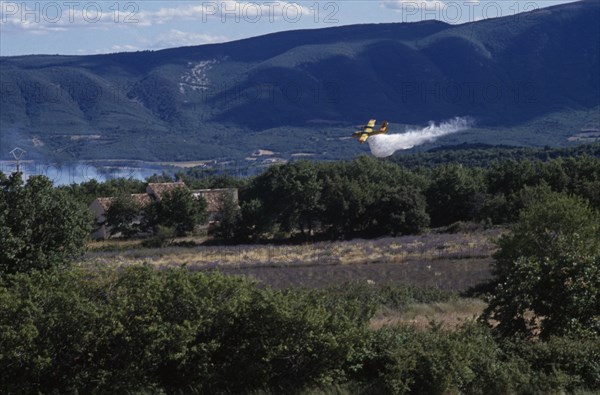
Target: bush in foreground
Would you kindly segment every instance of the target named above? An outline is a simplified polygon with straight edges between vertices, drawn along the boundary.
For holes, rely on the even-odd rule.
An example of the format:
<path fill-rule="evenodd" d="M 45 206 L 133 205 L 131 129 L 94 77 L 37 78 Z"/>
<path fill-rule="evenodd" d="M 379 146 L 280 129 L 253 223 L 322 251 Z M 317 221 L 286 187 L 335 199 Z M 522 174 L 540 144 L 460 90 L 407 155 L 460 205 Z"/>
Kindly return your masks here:
<path fill-rule="evenodd" d="M 551 193 L 542 196 L 539 201 L 534 201 L 521 212 L 520 219 L 513 227 L 511 232 L 500 239 L 494 271 L 494 290 L 484 317 L 498 322 L 495 330 L 502 335 L 514 335 L 547 338 L 554 335 L 591 335 L 600 336 L 600 215 L 582 199 L 561 194 Z"/>
<path fill-rule="evenodd" d="M 190 273 L 184 269 L 160 272 L 148 267 L 125 268 L 121 274 L 115 270 L 97 271 L 80 269 L 8 276 L 0 289 L 0 384 L 3 393 L 74 392 L 119 392 L 160 389 L 171 392 L 195 388 L 201 393 L 234 392 L 264 388 L 296 388 L 308 384 L 318 385 L 344 381 L 360 360 L 366 343 L 368 318 L 356 303 L 348 303 L 308 292 L 284 293 L 260 288 L 242 279 L 213 274 Z"/>
<path fill-rule="evenodd" d="M 409 327 L 385 328 L 375 333 L 372 339 L 371 353 L 362 370 L 365 393 L 413 394 L 528 394 L 573 392 L 579 389 L 600 390 L 600 343 L 590 338 L 553 338 L 546 342 L 531 342 L 515 339 L 497 340 L 489 329 L 475 323 L 468 323 L 456 330 L 445 330 L 434 324 L 428 331 Z"/>
<path fill-rule="evenodd" d="M 184 269 L 157 271 L 147 266 L 121 269 L 88 269 L 52 270 L 7 276 L 0 284 L 0 389 L 3 394 L 42 393 L 266 393 L 343 393 L 438 394 L 541 393 L 600 389 L 600 343 L 591 338 L 552 337 L 545 342 L 495 338 L 487 327 L 472 322 L 456 330 L 447 330 L 435 325 L 426 330 L 400 326 L 373 331 L 367 327 L 376 303 L 390 303 L 401 308 L 410 300 L 435 300 L 446 297 L 427 291 L 423 293 L 390 289 L 368 290 L 363 289 L 278 292 L 260 287 L 241 278 L 190 272 Z"/>
<path fill-rule="evenodd" d="M 25 272 L 33 270 L 42 270 L 56 266 L 64 266 L 66 262 L 83 253 L 92 227 L 92 218 L 86 207 L 79 203 L 64 191 L 53 188 L 52 182 L 45 176 L 32 176 L 24 183 L 20 173 L 14 173 L 7 177 L 0 172 L 0 276 L 10 273 Z"/>

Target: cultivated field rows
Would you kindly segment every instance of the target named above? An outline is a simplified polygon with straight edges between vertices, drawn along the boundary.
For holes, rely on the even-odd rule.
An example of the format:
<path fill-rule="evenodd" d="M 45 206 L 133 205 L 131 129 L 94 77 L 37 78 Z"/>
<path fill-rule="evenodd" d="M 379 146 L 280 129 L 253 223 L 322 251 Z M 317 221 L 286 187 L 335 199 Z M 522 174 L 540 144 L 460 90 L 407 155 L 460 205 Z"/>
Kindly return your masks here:
<path fill-rule="evenodd" d="M 81 263 L 97 263 L 113 265 L 132 265 L 147 264 L 162 268 L 185 265 L 192 270 L 219 270 L 227 274 L 246 275 L 276 287 L 300 286 L 321 287 L 347 281 L 366 281 L 377 283 L 409 284 L 420 286 L 431 286 L 452 290 L 462 290 L 489 278 L 489 267 L 495 246 L 492 240 L 500 235 L 498 229 L 479 232 L 452 234 L 439 234 L 433 233 L 417 236 L 315 243 L 296 245 L 259 245 L 168 247 L 159 249 L 141 248 L 116 251 L 92 251 L 87 253 Z"/>

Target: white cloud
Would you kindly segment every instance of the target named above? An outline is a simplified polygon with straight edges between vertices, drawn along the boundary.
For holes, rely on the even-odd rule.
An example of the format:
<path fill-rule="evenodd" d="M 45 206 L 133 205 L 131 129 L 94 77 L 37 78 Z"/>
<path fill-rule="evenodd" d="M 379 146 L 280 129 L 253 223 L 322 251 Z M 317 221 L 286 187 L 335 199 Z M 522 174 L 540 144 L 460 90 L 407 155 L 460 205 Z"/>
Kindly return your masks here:
<path fill-rule="evenodd" d="M 205 22 L 211 19 L 219 19 L 224 22 L 233 21 L 238 21 L 251 23 L 264 22 L 271 22 L 282 19 L 289 20 L 293 20 L 312 15 L 313 11 L 306 7 L 294 2 L 284 1 L 267 1 L 261 2 L 226 0 L 221 1 L 208 1 L 204 2 L 200 5 L 188 5 L 162 8 L 157 11 L 148 13 L 143 13 L 140 15 L 145 23 L 156 24 L 163 24 L 175 19 L 198 20 Z"/>
<path fill-rule="evenodd" d="M 125 27 L 147 25 L 137 17 L 136 9 L 122 10 L 112 10 L 113 4 L 102 2 L 85 3 L 67 2 L 46 2 L 24 3 L 0 0 L 0 25 L 3 33 L 16 33 L 47 34 L 52 32 L 67 31 L 71 29 L 89 29 L 106 30 L 118 27 Z M 83 4 L 83 8 L 76 8 L 74 4 Z"/>
<path fill-rule="evenodd" d="M 271 22 L 284 19 L 297 21 L 299 17 L 312 18 L 312 10 L 296 3 L 285 1 L 273 1 L 257 2 L 226 0 L 215 2 L 207 1 L 197 5 L 182 5 L 174 7 L 164 7 L 154 11 L 141 10 L 138 3 L 128 3 L 121 9 L 115 9 L 113 5 L 119 3 L 103 2 L 80 3 L 74 2 L 45 2 L 28 3 L 0 0 L 0 22 L 3 33 L 26 33 L 45 34 L 55 31 L 63 31 L 76 28 L 98 29 L 103 30 L 163 24 L 180 20 L 195 20 L 201 22 L 212 20 L 220 20 L 224 22 L 231 22 L 235 21 L 248 23 Z"/>
<path fill-rule="evenodd" d="M 123 45 L 114 45 L 111 47 L 111 51 L 114 52 L 125 52 L 138 51 L 143 49 L 139 47 L 134 45 L 125 44 Z"/>
<path fill-rule="evenodd" d="M 140 15 L 141 19 L 147 23 L 152 24 L 160 24 L 165 23 L 174 19 L 201 19 L 208 11 L 207 7 L 202 5 L 185 5 L 187 6 L 182 6 L 167 8 L 161 8 L 157 11 L 153 12 L 145 12 Z"/>
<path fill-rule="evenodd" d="M 82 55 L 140 51 L 149 49 L 154 50 L 169 48 L 207 44 L 224 42 L 229 40 L 227 37 L 223 36 L 195 33 L 190 33 L 172 29 L 168 32 L 157 35 L 153 40 L 145 37 L 138 40 L 138 44 L 134 45 L 130 44 L 121 44 L 113 45 L 108 48 L 84 49 L 78 49 L 76 53 Z"/>
<path fill-rule="evenodd" d="M 198 33 L 193 33 L 185 32 L 175 29 L 171 29 L 169 32 L 160 34 L 153 40 L 144 40 L 144 43 L 150 47 L 155 49 L 197 45 L 216 43 L 228 41 L 228 38 L 224 36 Z"/>

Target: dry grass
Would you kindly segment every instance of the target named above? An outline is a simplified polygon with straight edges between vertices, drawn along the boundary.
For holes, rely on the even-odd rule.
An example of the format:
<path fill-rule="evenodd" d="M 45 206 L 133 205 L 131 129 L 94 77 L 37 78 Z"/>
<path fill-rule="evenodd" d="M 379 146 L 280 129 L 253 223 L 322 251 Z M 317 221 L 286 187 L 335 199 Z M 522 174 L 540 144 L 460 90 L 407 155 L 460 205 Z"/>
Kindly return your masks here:
<path fill-rule="evenodd" d="M 87 243 L 87 248 L 89 252 L 103 251 L 122 252 L 131 249 L 143 249 L 142 244 L 145 239 L 122 239 L 114 238 L 116 239 L 94 240 Z M 189 236 L 187 237 L 181 237 L 174 240 L 175 242 L 179 243 L 192 242 L 190 243 L 200 244 L 204 242 L 208 239 L 206 236 Z"/>
<path fill-rule="evenodd" d="M 88 251 L 111 250 L 124 250 L 128 248 L 136 248 L 140 246 L 142 241 L 137 239 L 126 240 L 114 239 L 110 239 L 106 240 L 101 240 L 89 242 L 87 245 Z"/>
<path fill-rule="evenodd" d="M 457 298 L 446 302 L 442 302 L 426 304 L 415 304 L 409 305 L 400 311 L 387 309 L 383 309 L 371 320 L 371 326 L 374 330 L 385 326 L 402 325 L 410 325 L 424 329 L 428 328 L 432 321 L 441 324 L 444 328 L 453 329 L 463 324 L 468 321 L 473 320 L 480 316 L 487 305 L 485 302 L 479 299 L 461 298 Z"/>
<path fill-rule="evenodd" d="M 435 287 L 451 290 L 462 290 L 489 278 L 490 257 L 495 248 L 491 239 L 498 236 L 498 231 L 479 232 L 458 234 L 431 234 L 371 240 L 359 240 L 315 243 L 299 245 L 258 245 L 139 248 L 140 241 L 123 242 L 111 240 L 95 244 L 82 260 L 82 264 L 97 263 L 108 265 L 131 265 L 148 264 L 161 268 L 185 265 L 192 270 L 208 270 L 217 269 L 227 274 L 246 275 L 276 287 L 301 286 L 320 287 L 347 281 L 365 281 Z M 199 241 L 193 238 L 185 241 Z"/>
<path fill-rule="evenodd" d="M 255 245 L 139 248 L 141 240 L 122 241 L 117 239 L 90 243 L 91 253 L 87 254 L 87 259 L 106 258 L 109 264 L 112 257 L 129 264 L 149 263 L 158 266 L 178 266 L 182 264 L 197 266 L 210 266 L 217 265 L 228 266 L 245 265 L 326 264 L 359 265 L 373 263 L 409 262 L 417 260 L 458 259 L 473 257 L 489 257 L 495 248 L 489 238 L 495 235 L 488 232 L 451 235 L 434 235 L 410 236 L 369 240 L 359 240 L 293 245 Z M 202 237 L 190 237 L 175 240 L 179 242 L 190 242 L 201 243 L 207 239 Z M 93 254 L 99 250 L 106 251 L 103 255 Z"/>

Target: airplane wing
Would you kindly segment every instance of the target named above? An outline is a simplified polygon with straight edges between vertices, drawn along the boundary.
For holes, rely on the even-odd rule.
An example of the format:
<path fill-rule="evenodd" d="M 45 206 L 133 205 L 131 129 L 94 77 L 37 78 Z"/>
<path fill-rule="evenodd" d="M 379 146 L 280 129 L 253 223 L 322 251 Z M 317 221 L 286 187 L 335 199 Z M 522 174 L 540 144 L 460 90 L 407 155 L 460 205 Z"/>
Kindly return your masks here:
<path fill-rule="evenodd" d="M 376 124 L 376 119 L 370 119 L 367 125 L 363 126 L 363 130 L 353 133 L 352 137 L 357 138 L 361 144 L 367 141 L 370 136 L 374 134 L 385 133 L 387 130 L 387 122 L 384 122 L 378 132 L 373 132 Z M 385 128 L 385 131 L 381 131 Z"/>
<path fill-rule="evenodd" d="M 363 132 L 366 133 L 372 133 L 376 123 L 376 120 L 372 119 L 371 119 L 366 126 L 363 127 Z"/>

